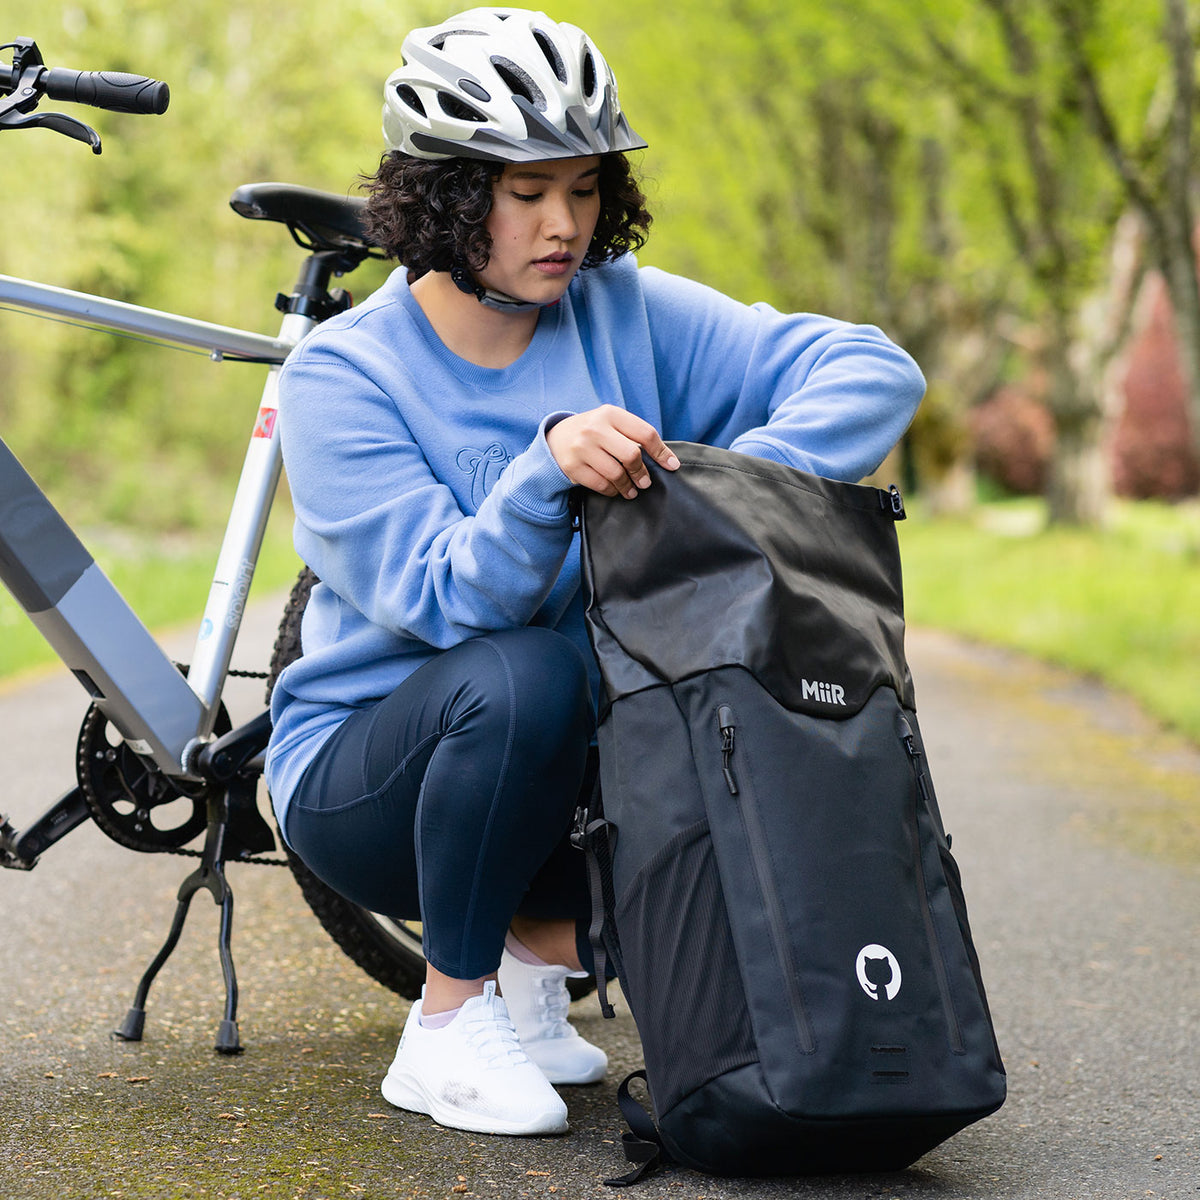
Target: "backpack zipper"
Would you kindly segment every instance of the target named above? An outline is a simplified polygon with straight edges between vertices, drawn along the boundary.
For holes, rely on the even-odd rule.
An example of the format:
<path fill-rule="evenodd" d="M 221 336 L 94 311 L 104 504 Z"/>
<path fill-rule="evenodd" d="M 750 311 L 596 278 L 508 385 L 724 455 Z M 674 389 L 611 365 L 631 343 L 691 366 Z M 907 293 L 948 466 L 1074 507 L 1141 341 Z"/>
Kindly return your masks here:
<path fill-rule="evenodd" d="M 756 878 L 768 920 L 769 931 L 783 979 L 800 1047 L 803 1053 L 813 1053 L 816 1049 L 815 1039 L 807 1012 L 787 932 L 786 916 L 773 879 L 767 839 L 755 804 L 751 801 L 738 804 Z M 739 797 L 740 791 L 732 770 L 736 727 L 731 707 L 722 704 L 718 709 L 718 725 L 721 738 L 722 768 L 724 779 L 731 796 Z"/>
<path fill-rule="evenodd" d="M 735 778 L 732 772 L 731 761 L 735 745 L 735 728 L 731 711 L 729 707 L 723 705 L 718 708 L 718 721 L 721 737 L 722 769 L 726 784 L 731 795 L 738 796 L 738 789 Z"/>
<path fill-rule="evenodd" d="M 901 718 L 902 728 L 901 739 L 908 757 L 915 781 L 914 801 L 911 813 L 911 830 L 914 854 L 918 870 L 918 898 L 933 962 L 935 974 L 948 1026 L 951 1048 L 954 1053 L 965 1054 L 965 1048 L 949 985 L 949 980 L 940 940 L 929 901 L 927 880 L 920 835 L 920 807 L 923 803 L 927 810 L 932 811 L 930 790 L 921 761 L 922 755 L 917 746 L 911 727 Z"/>

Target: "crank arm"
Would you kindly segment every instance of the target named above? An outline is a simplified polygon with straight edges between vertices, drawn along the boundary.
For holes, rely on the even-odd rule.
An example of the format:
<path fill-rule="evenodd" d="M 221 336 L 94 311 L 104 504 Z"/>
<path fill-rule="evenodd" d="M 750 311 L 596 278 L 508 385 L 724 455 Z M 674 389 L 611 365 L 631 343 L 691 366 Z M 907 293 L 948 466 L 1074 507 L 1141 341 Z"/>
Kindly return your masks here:
<path fill-rule="evenodd" d="M 80 788 L 76 787 L 66 793 L 48 810 L 23 832 L 16 831 L 4 817 L 0 815 L 0 867 L 22 870 L 32 870 L 43 852 L 89 818 L 90 814 Z"/>

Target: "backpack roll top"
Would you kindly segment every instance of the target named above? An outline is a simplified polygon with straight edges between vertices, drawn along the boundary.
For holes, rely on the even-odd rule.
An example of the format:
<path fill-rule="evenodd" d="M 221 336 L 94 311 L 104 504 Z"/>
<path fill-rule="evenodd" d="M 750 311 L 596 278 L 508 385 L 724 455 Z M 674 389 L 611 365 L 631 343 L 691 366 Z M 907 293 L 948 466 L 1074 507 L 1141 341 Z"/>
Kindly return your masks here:
<path fill-rule="evenodd" d="M 818 716 L 845 716 L 861 707 L 877 687 L 886 682 L 912 708 L 912 683 L 905 660 L 900 563 L 892 498 L 886 491 L 823 479 L 759 458 L 688 443 L 670 443 L 682 464 L 674 474 L 648 464 L 655 483 L 632 502 L 585 493 L 581 504 L 586 527 L 582 564 L 588 620 L 609 704 L 646 687 L 674 682 L 723 665 L 742 665 L 786 706 Z"/>

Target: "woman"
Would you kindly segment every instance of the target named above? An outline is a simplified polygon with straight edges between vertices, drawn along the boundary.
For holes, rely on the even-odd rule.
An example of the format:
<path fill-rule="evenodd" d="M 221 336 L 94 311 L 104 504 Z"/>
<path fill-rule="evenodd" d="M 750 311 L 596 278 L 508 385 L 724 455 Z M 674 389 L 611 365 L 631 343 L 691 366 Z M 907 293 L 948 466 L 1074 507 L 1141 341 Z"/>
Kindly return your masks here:
<path fill-rule="evenodd" d="M 281 431 L 295 507 L 297 551 L 321 578 L 304 617 L 304 656 L 286 670 L 275 691 L 267 780 L 288 842 L 327 883 L 368 909 L 423 922 L 427 977 L 382 1088 L 388 1101 L 457 1128 L 519 1135 L 563 1131 L 567 1110 L 552 1086 L 601 1079 L 607 1060 L 568 1024 L 566 978 L 587 968 L 584 871 L 565 836 L 588 770 L 598 679 L 584 627 L 567 494 L 574 485 L 632 502 L 650 485 L 647 458 L 671 472 L 679 465 L 663 438 L 714 443 L 840 479 L 857 479 L 875 468 L 906 427 L 924 390 L 916 365 L 876 329 L 742 305 L 702 286 L 634 263 L 651 220 L 625 154 L 644 146 L 620 111 L 615 79 L 585 33 L 523 9 L 476 9 L 410 34 L 385 89 L 384 132 L 389 150 L 369 186 L 371 230 L 402 264 L 368 302 L 320 326 L 290 358 L 281 378 Z"/>

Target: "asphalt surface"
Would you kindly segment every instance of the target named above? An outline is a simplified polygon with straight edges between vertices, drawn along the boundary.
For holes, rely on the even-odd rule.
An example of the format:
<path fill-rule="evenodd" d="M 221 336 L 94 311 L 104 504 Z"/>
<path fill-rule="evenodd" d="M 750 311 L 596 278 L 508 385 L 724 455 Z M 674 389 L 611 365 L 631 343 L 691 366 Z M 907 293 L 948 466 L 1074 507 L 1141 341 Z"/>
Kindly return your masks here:
<path fill-rule="evenodd" d="M 99 1197 L 164 1198 L 586 1197 L 615 1196 L 602 1180 L 623 1170 L 615 1082 L 641 1062 L 628 1012 L 604 1023 L 588 999 L 576 1004 L 578 1026 L 611 1054 L 610 1079 L 595 1087 L 565 1089 L 572 1131 L 554 1139 L 490 1138 L 441 1129 L 426 1119 L 389 1109 L 377 1091 L 408 1006 L 360 973 L 324 936 L 285 869 L 239 865 L 229 868 L 237 899 L 234 930 L 244 1054 L 233 1059 L 212 1053 L 222 1002 L 214 904 L 199 895 L 182 941 L 151 992 L 145 1040 L 131 1045 L 109 1039 L 166 929 L 187 860 L 125 851 L 88 824 L 66 838 L 30 873 L 0 872 L 0 1199 L 59 1200 Z M 921 720 L 946 823 L 952 832 L 1009 1080 L 1009 1101 L 999 1113 L 957 1135 L 904 1173 L 830 1178 L 716 1179 L 672 1167 L 625 1194 L 641 1198 L 801 1197 L 964 1200 L 979 1198 L 1200 1197 L 1200 753 L 1156 729 L 1126 701 L 1080 679 L 1010 655 L 921 632 L 908 638 Z M 69 785 L 84 693 L 63 673 L 0 691 L 0 808 L 22 827 Z M 260 666 L 270 642 L 275 610 L 259 608 L 241 640 L 263 653 L 239 655 L 244 666 Z M 244 686 L 233 716 L 251 716 L 259 700 L 257 684 Z"/>

